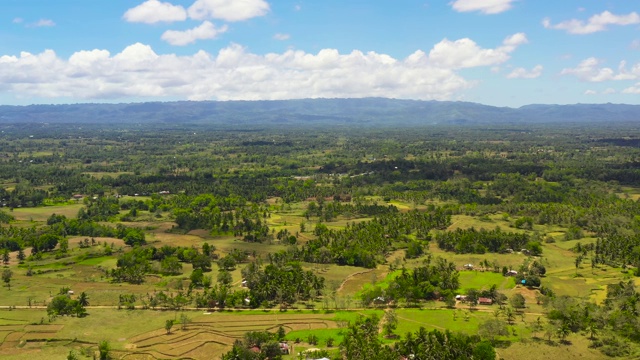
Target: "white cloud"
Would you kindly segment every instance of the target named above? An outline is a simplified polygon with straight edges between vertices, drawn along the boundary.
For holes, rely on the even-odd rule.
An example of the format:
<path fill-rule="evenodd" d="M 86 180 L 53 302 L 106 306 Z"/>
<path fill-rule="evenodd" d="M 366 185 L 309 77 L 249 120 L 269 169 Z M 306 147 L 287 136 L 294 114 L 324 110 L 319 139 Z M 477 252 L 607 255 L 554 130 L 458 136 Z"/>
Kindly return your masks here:
<path fill-rule="evenodd" d="M 290 39 L 290 34 L 278 33 L 273 36 L 274 39 L 283 41 L 286 40 Z"/>
<path fill-rule="evenodd" d="M 622 93 L 627 94 L 640 94 L 640 83 L 636 83 L 634 86 L 626 88 L 622 90 Z"/>
<path fill-rule="evenodd" d="M 162 34 L 161 39 L 172 45 L 181 46 L 187 45 L 195 42 L 198 40 L 214 39 L 220 34 L 226 32 L 229 26 L 225 25 L 217 29 L 215 25 L 208 21 L 204 21 L 200 26 L 183 31 L 170 30 L 166 31 Z"/>
<path fill-rule="evenodd" d="M 460 12 L 464 12 L 479 11 L 485 14 L 497 14 L 509 10 L 512 6 L 513 0 L 456 0 L 450 3 L 454 10 Z"/>
<path fill-rule="evenodd" d="M 482 49 L 471 39 L 465 38 L 454 41 L 446 39 L 435 45 L 429 54 L 428 58 L 430 62 L 437 64 L 443 67 L 455 69 L 464 68 L 495 65 L 503 63 L 510 58 L 509 54 L 513 51 L 520 45 L 528 42 L 525 34 L 518 33 L 506 38 L 501 46 L 495 49 Z M 424 58 L 424 54 L 413 53 L 413 61 L 418 61 L 418 58 Z"/>
<path fill-rule="evenodd" d="M 324 49 L 315 54 L 297 50 L 261 55 L 251 53 L 241 46 L 233 44 L 214 54 L 201 51 L 189 56 L 180 56 L 173 54 L 157 54 L 150 46 L 138 43 L 132 45 L 115 55 L 106 50 L 97 49 L 77 52 L 67 59 L 60 58 L 51 49 L 39 54 L 22 53 L 18 56 L 0 56 L 0 91 L 12 93 L 22 97 L 33 96 L 48 98 L 68 98 L 91 100 L 107 100 L 137 98 L 161 99 L 173 98 L 196 100 L 215 99 L 219 100 L 242 99 L 247 100 L 334 97 L 383 97 L 442 100 L 459 98 L 463 91 L 474 86 L 476 82 L 465 78 L 456 70 L 476 66 L 496 66 L 507 60 L 515 45 L 525 42 L 522 37 L 510 37 L 495 49 L 483 49 L 470 39 L 452 41 L 444 40 L 436 45 L 428 52 L 418 51 L 403 59 L 374 52 L 362 52 L 357 50 L 343 54 L 334 49 Z"/>
<path fill-rule="evenodd" d="M 616 90 L 612 88 L 608 88 L 606 89 L 601 93 L 606 95 L 611 94 L 615 94 L 616 92 Z"/>
<path fill-rule="evenodd" d="M 640 78 L 640 63 L 635 64 L 631 69 L 627 69 L 626 61 L 620 61 L 617 71 L 608 67 L 601 67 L 602 61 L 593 57 L 581 61 L 576 68 L 566 68 L 561 71 L 560 75 L 573 75 L 584 81 L 593 82 L 600 82 L 614 80 L 632 80 Z"/>
<path fill-rule="evenodd" d="M 19 17 L 15 18 L 11 21 L 14 23 L 18 24 L 23 23 L 24 19 L 23 19 Z"/>
<path fill-rule="evenodd" d="M 56 25 L 56 24 L 53 20 L 49 19 L 41 19 L 36 22 L 28 25 L 26 26 L 31 27 L 52 27 Z"/>
<path fill-rule="evenodd" d="M 595 95 L 598 93 L 594 90 L 586 90 L 584 93 L 584 95 Z"/>
<path fill-rule="evenodd" d="M 519 78 L 524 79 L 532 79 L 537 78 L 542 75 L 543 67 L 542 65 L 537 65 L 530 71 L 529 71 L 524 68 L 518 68 L 514 69 L 511 73 L 507 75 L 507 78 L 511 79 L 515 79 Z"/>
<path fill-rule="evenodd" d="M 606 30 L 609 25 L 618 25 L 623 26 L 627 25 L 640 24 L 640 16 L 636 12 L 632 12 L 626 15 L 615 15 L 608 11 L 605 11 L 600 14 L 593 15 L 586 21 L 575 19 L 567 20 L 554 25 L 549 18 L 543 19 L 542 23 L 545 28 L 550 29 L 564 30 L 572 34 L 589 34 Z"/>
<path fill-rule="evenodd" d="M 188 13 L 190 18 L 198 20 L 213 19 L 219 19 L 232 22 L 246 20 L 252 18 L 266 15 L 269 10 L 269 4 L 263 0 L 196 0 L 195 3 L 188 8 Z"/>
<path fill-rule="evenodd" d="M 161 22 L 167 22 L 184 21 L 187 17 L 187 12 L 182 6 L 176 5 L 166 2 L 161 2 L 158 0 L 148 0 L 143 3 L 133 8 L 128 9 L 123 16 L 124 19 L 129 22 L 137 22 L 151 24 Z"/>
<path fill-rule="evenodd" d="M 630 49 L 636 50 L 640 49 L 640 39 L 636 39 L 632 41 L 629 46 Z"/>

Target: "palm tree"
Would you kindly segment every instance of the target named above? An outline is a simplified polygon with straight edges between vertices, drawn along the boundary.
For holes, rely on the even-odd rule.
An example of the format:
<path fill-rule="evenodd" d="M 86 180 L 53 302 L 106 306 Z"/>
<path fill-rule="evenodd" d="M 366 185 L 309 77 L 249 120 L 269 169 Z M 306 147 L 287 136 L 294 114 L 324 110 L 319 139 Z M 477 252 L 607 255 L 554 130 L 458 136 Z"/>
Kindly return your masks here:
<path fill-rule="evenodd" d="M 507 318 L 507 322 L 511 325 L 515 319 L 515 315 L 513 310 L 511 307 L 507 307 L 504 311 L 505 317 Z"/>
<path fill-rule="evenodd" d="M 89 305 L 88 296 L 85 292 L 83 292 L 79 295 L 78 300 L 79 304 L 83 307 L 85 307 Z"/>

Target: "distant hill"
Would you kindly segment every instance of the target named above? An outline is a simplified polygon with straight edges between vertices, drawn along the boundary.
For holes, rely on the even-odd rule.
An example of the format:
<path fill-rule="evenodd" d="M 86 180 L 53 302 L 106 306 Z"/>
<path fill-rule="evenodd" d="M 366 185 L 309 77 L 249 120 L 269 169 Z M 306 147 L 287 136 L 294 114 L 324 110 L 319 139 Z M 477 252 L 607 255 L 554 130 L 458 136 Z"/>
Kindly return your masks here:
<path fill-rule="evenodd" d="M 57 105 L 0 106 L 0 123 L 151 123 L 186 124 L 231 124 L 240 125 L 277 124 L 358 125 L 371 126 L 375 125 L 406 126 L 441 124 L 454 124 L 461 125 L 555 123 L 640 122 L 640 105 L 603 104 L 549 105 L 529 105 L 518 108 L 497 107 L 467 102 L 401 100 L 381 98 L 364 98 L 360 99 L 313 99 L 266 101 L 202 101 L 156 102 L 121 104 L 79 104 Z"/>

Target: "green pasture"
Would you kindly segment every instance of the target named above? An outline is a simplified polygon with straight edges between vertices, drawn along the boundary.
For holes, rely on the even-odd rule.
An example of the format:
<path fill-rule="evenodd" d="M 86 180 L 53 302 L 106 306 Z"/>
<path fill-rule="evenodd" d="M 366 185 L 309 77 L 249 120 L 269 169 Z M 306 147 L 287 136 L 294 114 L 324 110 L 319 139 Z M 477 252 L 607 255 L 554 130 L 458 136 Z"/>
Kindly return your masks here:
<path fill-rule="evenodd" d="M 417 331 L 421 326 L 428 330 L 437 329 L 443 331 L 447 329 L 454 329 L 471 334 L 477 333 L 478 326 L 481 322 L 494 317 L 491 312 L 479 311 L 469 311 L 467 307 L 454 310 L 450 309 L 397 309 L 396 311 L 399 321 L 397 330 L 397 334 L 404 334 Z"/>
<path fill-rule="evenodd" d="M 468 289 L 486 289 L 495 284 L 499 290 L 504 290 L 513 288 L 515 285 L 515 281 L 513 277 L 506 277 L 499 273 L 488 271 L 475 271 L 460 271 L 459 275 L 460 287 L 463 292 Z"/>
<path fill-rule="evenodd" d="M 63 215 L 69 218 L 76 218 L 79 209 L 83 207 L 82 202 L 71 205 L 64 205 L 48 206 L 28 208 L 14 208 L 9 214 L 15 217 L 16 220 L 21 221 L 28 221 L 45 222 L 52 214 Z"/>

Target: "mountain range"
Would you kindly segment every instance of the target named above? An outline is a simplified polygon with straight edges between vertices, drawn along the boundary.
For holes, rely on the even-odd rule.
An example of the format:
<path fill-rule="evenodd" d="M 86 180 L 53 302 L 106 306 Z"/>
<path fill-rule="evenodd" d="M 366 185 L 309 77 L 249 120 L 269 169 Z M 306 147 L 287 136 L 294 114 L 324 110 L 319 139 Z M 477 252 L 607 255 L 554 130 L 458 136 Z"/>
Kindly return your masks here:
<path fill-rule="evenodd" d="M 8 124 L 29 123 L 137 123 L 208 124 L 262 125 L 275 124 L 290 125 L 317 124 L 350 125 L 367 126 L 374 125 L 407 126 L 446 124 L 459 125 L 507 124 L 600 123 L 632 123 L 640 121 L 640 105 L 612 104 L 530 105 L 515 108 L 491 106 L 468 102 L 403 100 L 382 98 L 361 98 L 357 99 L 313 99 L 258 101 L 185 101 L 107 104 L 97 103 L 54 105 L 0 106 L 0 123 Z"/>

